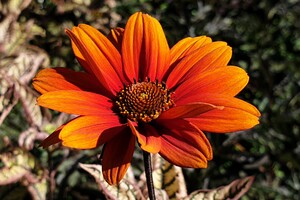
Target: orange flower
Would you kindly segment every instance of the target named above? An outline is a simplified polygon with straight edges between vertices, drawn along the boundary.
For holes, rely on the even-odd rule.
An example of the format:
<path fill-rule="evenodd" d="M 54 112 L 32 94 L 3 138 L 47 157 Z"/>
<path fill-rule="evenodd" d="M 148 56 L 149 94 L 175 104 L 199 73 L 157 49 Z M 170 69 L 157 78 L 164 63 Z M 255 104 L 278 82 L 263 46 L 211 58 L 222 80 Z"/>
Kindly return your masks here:
<path fill-rule="evenodd" d="M 130 164 L 134 151 L 136 138 L 141 149 L 150 153 L 158 153 L 169 162 L 182 167 L 203 168 L 207 167 L 207 161 L 212 159 L 212 152 L 211 145 L 202 131 L 222 133 L 248 129 L 258 124 L 259 111 L 252 105 L 234 97 L 245 87 L 249 79 L 244 69 L 228 65 L 232 52 L 230 47 L 224 42 L 213 42 L 210 38 L 205 36 L 183 39 L 170 49 L 160 23 L 149 15 L 138 12 L 131 16 L 126 25 L 125 29 L 119 28 L 113 29 L 107 38 L 91 26 L 83 24 L 66 31 L 72 42 L 73 50 L 77 59 L 84 68 L 86 72 L 77 72 L 64 68 L 45 69 L 39 72 L 34 79 L 33 85 L 42 95 L 37 99 L 38 105 L 62 112 L 79 115 L 59 128 L 41 143 L 45 147 L 59 142 L 68 147 L 82 149 L 90 149 L 105 144 L 102 156 L 103 174 L 108 184 L 116 184 L 122 179 Z"/>

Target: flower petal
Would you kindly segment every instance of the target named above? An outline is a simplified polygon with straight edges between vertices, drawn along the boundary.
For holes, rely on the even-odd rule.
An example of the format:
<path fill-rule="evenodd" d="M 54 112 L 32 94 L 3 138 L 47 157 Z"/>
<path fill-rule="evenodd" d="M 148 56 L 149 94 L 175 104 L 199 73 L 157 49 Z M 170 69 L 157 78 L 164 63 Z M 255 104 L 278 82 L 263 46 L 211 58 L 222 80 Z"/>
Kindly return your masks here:
<path fill-rule="evenodd" d="M 153 81 L 157 79 L 161 81 L 162 77 L 168 68 L 169 64 L 169 47 L 165 36 L 162 28 L 159 22 L 154 18 L 146 14 L 141 14 L 143 13 L 139 12 L 130 17 L 125 28 L 123 41 L 122 48 L 122 54 L 124 69 L 128 76 L 131 81 L 140 79 L 143 80 L 147 77 Z"/>
<path fill-rule="evenodd" d="M 169 89 L 170 89 L 188 79 L 192 77 L 197 75 L 205 70 L 209 69 L 209 70 L 217 68 L 226 66 L 229 61 L 231 57 L 232 52 L 230 47 L 224 42 L 212 42 L 194 51 L 190 54 L 186 56 L 175 65 L 173 70 L 170 74 L 166 82 Z"/>
<path fill-rule="evenodd" d="M 121 52 L 122 46 L 123 37 L 124 33 L 124 29 L 119 27 L 112 29 L 108 36 L 107 37 L 111 42 L 118 50 L 120 52 Z"/>
<path fill-rule="evenodd" d="M 135 146 L 135 137 L 131 132 L 129 128 L 117 137 L 114 138 L 107 143 L 105 144 L 102 156 L 102 162 L 103 168 L 102 166 L 103 175 L 106 181 L 111 185 L 115 185 L 119 183 L 126 173 L 132 159 Z"/>
<path fill-rule="evenodd" d="M 60 91 L 55 91 L 46 93 L 40 96 L 37 100 L 38 105 L 45 107 L 62 112 L 78 115 L 113 115 L 113 112 L 111 110 L 112 104 L 109 99 L 101 95 L 89 92 L 82 91 L 68 90 L 64 90 Z"/>
<path fill-rule="evenodd" d="M 103 144 L 109 141 L 114 137 L 118 135 L 124 131 L 126 127 L 125 125 L 121 125 L 117 116 L 82 116 L 75 119 L 70 122 L 64 126 L 59 135 L 59 138 L 63 141 L 62 144 L 68 147 L 80 149 L 89 149 L 94 148 Z"/>
<path fill-rule="evenodd" d="M 89 26 L 85 25 L 81 25 L 81 27 L 74 27 L 71 31 L 66 29 L 66 32 L 71 39 L 74 45 L 72 46 L 76 46 L 74 53 L 80 53 L 83 57 L 84 62 L 83 62 L 85 69 L 96 77 L 100 83 L 102 83 L 114 94 L 119 91 L 122 87 L 122 82 L 120 78 L 121 73 L 118 73 L 122 70 L 121 57 L 118 51 L 108 39 L 95 29 L 93 28 L 88 29 Z M 102 36 L 98 40 L 96 38 Z M 83 26 L 86 29 L 82 29 Z"/>
<path fill-rule="evenodd" d="M 222 109 L 222 107 L 215 106 L 211 104 L 198 102 L 197 103 L 189 104 L 184 105 L 176 106 L 162 113 L 157 120 L 169 119 L 184 118 L 189 118 L 197 116 L 201 114 L 209 111 L 213 109 Z"/>
<path fill-rule="evenodd" d="M 170 53 L 171 60 L 170 65 L 174 64 L 173 63 L 178 61 L 185 56 L 190 54 L 194 51 L 207 44 L 212 42 L 211 38 L 204 36 L 200 36 L 194 38 L 188 37 L 181 40 L 172 47 Z"/>
<path fill-rule="evenodd" d="M 154 127 L 150 126 L 152 125 L 145 124 L 136 128 L 133 123 L 129 120 L 128 119 L 128 124 L 132 132 L 137 138 L 140 145 L 141 149 L 150 153 L 157 153 L 160 151 L 161 145 L 161 141 L 160 137 Z"/>
<path fill-rule="evenodd" d="M 207 167 L 207 161 L 212 159 L 212 149 L 210 144 L 203 132 L 196 127 L 192 124 L 187 121 L 180 119 L 174 119 L 170 120 L 161 120 L 158 125 L 157 130 L 161 136 L 162 143 L 160 152 L 159 152 L 161 156 L 171 163 L 181 167 L 203 168 Z"/>
<path fill-rule="evenodd" d="M 84 24 L 80 24 L 78 27 L 87 34 L 90 38 L 95 44 L 100 51 L 101 52 L 97 52 L 96 58 L 100 59 L 99 60 L 100 67 L 102 71 L 102 72 L 105 76 L 109 76 L 113 82 L 117 82 L 121 79 L 121 83 L 117 83 L 122 85 L 125 81 L 121 57 L 120 53 L 113 43 L 106 37 L 96 29 L 91 26 Z"/>
<path fill-rule="evenodd" d="M 56 129 L 56 130 L 40 143 L 40 146 L 44 148 L 46 148 L 54 144 L 62 142 L 61 141 L 61 139 L 59 139 L 59 134 L 64 126 L 64 125 L 61 126 Z"/>
<path fill-rule="evenodd" d="M 249 80 L 247 73 L 241 68 L 237 67 L 230 66 L 232 67 L 223 67 L 213 70 L 205 71 L 190 79 L 188 79 L 176 88 L 175 92 L 176 96 L 176 104 L 179 104 L 181 98 L 189 98 L 195 94 L 202 95 L 202 93 L 210 93 L 225 94 L 229 96 L 234 96 L 238 94 L 247 84 Z"/>
<path fill-rule="evenodd" d="M 56 68 L 50 68 L 41 70 L 36 76 L 33 80 L 33 84 L 34 88 L 42 94 L 53 91 L 62 90 L 81 90 L 99 93 L 105 93 L 103 87 L 89 74 L 82 72 L 78 72 L 65 68 L 58 67 Z"/>
<path fill-rule="evenodd" d="M 219 94 L 203 94 L 195 97 L 191 97 L 194 101 L 198 101 L 210 103 L 219 106 L 224 106 L 224 110 L 219 110 L 215 109 L 197 116 L 196 118 L 188 119 L 190 121 L 194 124 L 200 129 L 204 131 L 214 132 L 218 133 L 231 132 L 249 129 L 258 124 L 259 124 L 259 120 L 260 112 L 252 105 L 244 101 L 237 98 Z"/>
<path fill-rule="evenodd" d="M 223 106 L 224 108 L 228 107 L 235 108 L 242 110 L 251 114 L 258 117 L 260 116 L 260 112 L 258 111 L 256 107 L 240 99 L 223 94 L 205 93 L 200 94 L 202 95 L 196 94 L 194 95 L 189 98 L 186 98 L 181 100 L 176 103 L 180 105 L 190 104 L 198 102 L 203 102 L 217 106 Z"/>

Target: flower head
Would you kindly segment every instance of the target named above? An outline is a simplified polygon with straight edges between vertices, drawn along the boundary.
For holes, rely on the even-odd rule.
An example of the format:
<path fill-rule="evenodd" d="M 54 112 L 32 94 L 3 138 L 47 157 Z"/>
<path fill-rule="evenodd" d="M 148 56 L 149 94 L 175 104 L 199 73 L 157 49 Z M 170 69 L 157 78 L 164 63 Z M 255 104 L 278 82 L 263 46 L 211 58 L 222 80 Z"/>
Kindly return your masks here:
<path fill-rule="evenodd" d="M 103 175 L 109 184 L 116 184 L 122 179 L 130 164 L 133 154 L 136 140 L 142 150 L 152 153 L 158 153 L 169 162 L 182 167 L 206 168 L 208 160 L 212 160 L 212 152 L 211 145 L 202 131 L 221 133 L 248 129 L 258 124 L 259 111 L 253 106 L 235 97 L 247 84 L 249 78 L 244 70 L 235 66 L 227 66 L 232 54 L 231 49 L 225 42 L 214 42 L 208 37 L 204 36 L 192 38 L 186 38 L 180 41 L 170 49 L 160 23 L 149 15 L 138 12 L 131 16 L 125 28 L 116 28 L 106 37 L 91 26 L 83 24 L 66 31 L 72 42 L 72 46 L 75 56 L 86 72 L 77 72 L 64 68 L 45 69 L 39 72 L 34 79 L 33 85 L 42 95 L 37 99 L 38 105 L 58 111 L 77 115 L 77 117 L 63 125 L 42 142 L 42 146 L 46 147 L 59 142 L 68 147 L 82 149 L 89 149 L 105 145 L 102 154 Z"/>

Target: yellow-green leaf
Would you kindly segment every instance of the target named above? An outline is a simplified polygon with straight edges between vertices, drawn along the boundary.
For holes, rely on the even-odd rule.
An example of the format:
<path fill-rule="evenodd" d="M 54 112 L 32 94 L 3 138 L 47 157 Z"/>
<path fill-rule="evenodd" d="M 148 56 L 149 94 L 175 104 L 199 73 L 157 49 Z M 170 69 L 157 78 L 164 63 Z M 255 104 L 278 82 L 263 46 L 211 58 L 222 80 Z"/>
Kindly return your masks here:
<path fill-rule="evenodd" d="M 4 165 L 5 166 L 0 169 L 0 185 L 3 185 L 13 183 L 18 181 L 31 171 L 35 166 L 35 162 L 33 156 L 28 153 L 25 152 L 18 148 L 17 148 L 12 151 L 13 152 L 8 152 L 1 154 L 0 155 L 0 159 L 3 163 Z"/>

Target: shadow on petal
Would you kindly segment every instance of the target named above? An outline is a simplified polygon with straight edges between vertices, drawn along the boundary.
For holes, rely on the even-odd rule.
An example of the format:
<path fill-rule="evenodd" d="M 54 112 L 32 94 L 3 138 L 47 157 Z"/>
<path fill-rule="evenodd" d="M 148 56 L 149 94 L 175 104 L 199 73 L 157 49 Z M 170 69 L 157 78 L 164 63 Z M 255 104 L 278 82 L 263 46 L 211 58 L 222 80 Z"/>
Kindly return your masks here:
<path fill-rule="evenodd" d="M 156 127 L 158 131 L 161 136 L 161 149 L 159 153 L 164 158 L 171 163 L 181 167 L 206 168 L 207 166 L 207 161 L 212 159 L 212 149 L 210 144 L 204 133 L 195 126 L 189 122 L 185 120 L 179 119 L 174 119 L 172 120 L 160 120 Z"/>
<path fill-rule="evenodd" d="M 133 123 L 129 120 L 128 119 L 128 124 L 132 132 L 137 138 L 140 145 L 141 149 L 150 153 L 157 153 L 160 151 L 161 145 L 161 139 L 155 128 L 153 126 L 146 124 L 142 125 L 144 126 L 135 127 Z"/>
<path fill-rule="evenodd" d="M 103 175 L 106 181 L 111 185 L 115 185 L 119 183 L 126 173 L 132 159 L 135 146 L 135 136 L 130 132 L 132 131 L 128 128 L 121 134 L 119 134 L 119 136 L 114 138 L 105 144 L 105 147 L 102 154 L 102 166 Z"/>

